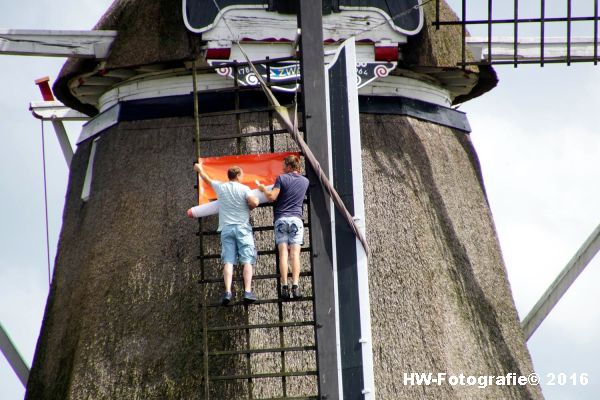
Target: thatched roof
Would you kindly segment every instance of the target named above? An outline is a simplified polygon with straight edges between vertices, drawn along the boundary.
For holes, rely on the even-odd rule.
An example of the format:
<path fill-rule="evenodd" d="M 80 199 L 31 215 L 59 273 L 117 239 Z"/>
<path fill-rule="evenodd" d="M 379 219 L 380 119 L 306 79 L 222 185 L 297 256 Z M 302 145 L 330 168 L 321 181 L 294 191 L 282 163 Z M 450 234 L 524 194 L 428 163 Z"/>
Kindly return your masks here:
<path fill-rule="evenodd" d="M 422 31 L 413 37 L 409 37 L 407 45 L 403 49 L 403 55 L 405 66 L 413 71 L 425 73 L 435 77 L 444 85 L 457 94 L 454 103 L 460 103 L 479 96 L 495 87 L 498 81 L 495 71 L 489 66 L 469 66 L 463 70 L 459 66 L 462 61 L 462 34 L 460 26 L 443 26 L 438 29 L 433 24 L 436 14 L 436 2 L 429 2 L 424 5 L 424 25 Z M 457 21 L 458 17 L 446 2 L 442 0 L 440 4 L 439 17 L 440 21 Z M 472 53 L 466 48 L 466 61 L 473 61 Z M 470 80 L 472 84 L 465 84 Z"/>
<path fill-rule="evenodd" d="M 100 30 L 118 30 L 118 35 L 109 54 L 108 59 L 101 63 L 94 60 L 70 59 L 64 65 L 54 86 L 54 91 L 56 95 L 62 102 L 71 107 L 92 115 L 96 114 L 97 110 L 91 105 L 84 104 L 73 95 L 69 88 L 69 83 L 72 79 L 81 75 L 99 70 L 110 70 L 158 64 L 173 64 L 194 58 L 194 54 L 199 52 L 200 37 L 188 31 L 183 22 L 181 0 L 116 0 L 93 29 Z"/>

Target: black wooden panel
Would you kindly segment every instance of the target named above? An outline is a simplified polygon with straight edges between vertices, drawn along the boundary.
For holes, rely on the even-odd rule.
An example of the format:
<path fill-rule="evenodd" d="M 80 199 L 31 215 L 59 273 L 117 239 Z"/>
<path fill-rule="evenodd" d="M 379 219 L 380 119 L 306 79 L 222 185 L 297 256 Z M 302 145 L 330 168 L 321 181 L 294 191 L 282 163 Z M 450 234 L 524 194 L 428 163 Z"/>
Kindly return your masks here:
<path fill-rule="evenodd" d="M 184 2 L 186 15 L 184 16 L 192 28 L 197 30 L 205 28 L 213 23 L 218 13 L 218 10 L 215 4 L 215 1 L 221 10 L 228 6 L 237 5 L 261 5 L 268 6 L 268 0 L 182 0 Z"/>
<path fill-rule="evenodd" d="M 311 182 L 310 189 L 310 221 L 311 245 L 313 252 L 312 260 L 314 275 L 313 285 L 315 302 L 314 312 L 316 325 L 317 361 L 319 373 L 319 393 L 324 400 L 339 400 L 339 386 L 337 370 L 337 351 L 336 342 L 335 305 L 333 271 L 331 217 L 329 203 L 315 171 L 307 165 L 307 174 Z M 323 171 L 328 175 L 329 169 L 328 123 L 326 115 L 326 99 L 324 61 L 323 42 L 321 11 L 321 0 L 300 0 L 298 23 L 302 31 L 300 43 L 301 57 L 303 121 L 305 128 L 307 144 L 311 148 Z"/>
<path fill-rule="evenodd" d="M 337 271 L 338 303 L 343 395 L 344 400 L 363 400 L 362 390 L 364 386 L 362 351 L 360 341 L 361 335 L 359 293 L 357 263 L 356 237 L 342 215 L 335 209 L 335 231 Z M 329 97 L 330 101 L 333 183 L 350 214 L 354 216 L 354 194 L 351 149 L 349 100 L 348 95 L 348 78 L 346 72 L 346 49 L 345 47 L 337 61 L 329 70 Z"/>

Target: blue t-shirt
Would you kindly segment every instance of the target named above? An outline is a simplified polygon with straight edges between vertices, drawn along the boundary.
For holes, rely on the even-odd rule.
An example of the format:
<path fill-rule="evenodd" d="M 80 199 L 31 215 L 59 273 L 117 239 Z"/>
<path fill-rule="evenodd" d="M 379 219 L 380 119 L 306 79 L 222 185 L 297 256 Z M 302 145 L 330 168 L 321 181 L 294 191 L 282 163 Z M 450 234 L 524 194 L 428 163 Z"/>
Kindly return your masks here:
<path fill-rule="evenodd" d="M 297 217 L 302 219 L 303 213 L 303 201 L 309 185 L 309 180 L 298 173 L 292 172 L 284 174 L 278 176 L 274 185 L 273 188 L 279 188 L 280 190 L 278 197 L 275 203 L 274 212 L 274 219 L 275 221 L 283 217 Z"/>
<path fill-rule="evenodd" d="M 227 182 L 213 181 L 212 186 L 216 193 L 220 204 L 219 213 L 219 223 L 218 232 L 228 225 L 245 225 L 250 226 L 249 221 L 250 211 L 246 199 L 251 193 L 249 187 L 238 182 L 232 181 Z"/>

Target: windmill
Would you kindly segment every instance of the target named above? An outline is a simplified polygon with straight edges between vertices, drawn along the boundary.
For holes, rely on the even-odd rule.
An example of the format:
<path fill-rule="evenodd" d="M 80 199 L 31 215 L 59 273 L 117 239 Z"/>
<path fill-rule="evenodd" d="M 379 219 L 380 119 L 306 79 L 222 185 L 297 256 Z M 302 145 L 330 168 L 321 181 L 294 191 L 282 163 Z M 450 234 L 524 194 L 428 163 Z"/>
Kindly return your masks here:
<path fill-rule="evenodd" d="M 438 147 L 442 143 L 426 142 L 421 136 L 425 130 L 432 130 L 439 133 L 444 139 L 444 144 L 448 146 L 452 149 L 456 142 L 461 143 L 461 149 L 465 142 L 464 136 L 458 136 L 454 130 L 450 136 L 445 129 L 452 129 L 460 131 L 464 131 L 468 130 L 465 119 L 460 117 L 460 113 L 452 112 L 441 105 L 450 105 L 454 99 L 466 100 L 474 93 L 490 88 L 494 83 L 491 75 L 491 69 L 482 66 L 480 72 L 473 69 L 466 72 L 458 73 L 459 68 L 448 69 L 448 65 L 444 65 L 441 59 L 435 59 L 436 56 L 441 58 L 443 55 L 437 54 L 431 55 L 425 54 L 419 51 L 419 45 L 428 45 L 427 39 L 420 43 L 417 38 L 416 42 L 409 43 L 404 47 L 400 46 L 401 49 L 410 49 L 412 46 L 412 51 L 408 50 L 408 56 L 417 57 L 417 62 L 414 68 L 404 68 L 400 68 L 405 75 L 394 75 L 389 79 L 404 83 L 396 85 L 400 87 L 407 92 L 403 92 L 408 100 L 394 104 L 387 104 L 378 97 L 387 97 L 380 94 L 385 94 L 385 84 L 380 85 L 379 87 L 371 86 L 372 91 L 372 96 L 366 95 L 368 101 L 363 104 L 363 110 L 369 110 L 363 118 L 363 136 L 368 140 L 365 140 L 365 147 L 367 154 L 364 158 L 366 164 L 371 166 L 364 166 L 371 174 L 378 170 L 380 175 L 384 170 L 393 169 L 397 162 L 404 168 L 395 168 L 399 171 L 397 176 L 391 177 L 397 179 L 397 181 L 390 181 L 390 177 L 385 176 L 376 178 L 383 180 L 383 183 L 391 185 L 393 187 L 399 187 L 402 196 L 406 196 L 407 202 L 413 201 L 413 208 L 408 207 L 399 215 L 394 214 L 395 210 L 389 209 L 392 203 L 388 203 L 391 199 L 382 199 L 382 204 L 377 203 L 379 199 L 367 198 L 367 204 L 371 201 L 370 205 L 374 208 L 371 215 L 367 215 L 367 222 L 371 217 L 376 221 L 382 221 L 374 226 L 370 227 L 372 238 L 379 246 L 383 246 L 388 242 L 379 235 L 384 235 L 389 227 L 379 226 L 383 221 L 400 221 L 400 216 L 405 217 L 416 210 L 424 209 L 431 210 L 434 214 L 435 219 L 440 225 L 433 229 L 447 240 L 447 244 L 454 261 L 447 264 L 456 268 L 457 266 L 466 267 L 466 270 L 458 270 L 460 283 L 473 284 L 473 276 L 468 275 L 482 273 L 474 268 L 468 269 L 474 266 L 469 263 L 463 264 L 465 256 L 468 262 L 468 253 L 469 239 L 463 239 L 452 223 L 454 216 L 444 213 L 449 210 L 450 214 L 460 211 L 452 208 L 457 206 L 448 196 L 453 197 L 442 190 L 448 190 L 448 188 L 439 189 L 433 185 L 440 170 L 435 171 L 435 168 L 441 168 L 445 172 L 449 172 L 444 169 L 445 165 L 438 165 L 436 160 L 443 155 L 435 152 L 439 151 Z M 96 142 L 96 151 L 92 150 L 94 146 L 91 141 L 92 137 L 88 137 L 84 136 L 79 148 L 81 149 L 81 155 L 79 161 L 76 156 L 75 162 L 79 162 L 77 169 L 71 169 L 72 172 L 78 170 L 81 172 L 76 181 L 72 179 L 72 184 L 77 181 L 77 189 L 71 188 L 71 194 L 70 198 L 72 202 L 77 202 L 77 204 L 86 208 L 89 210 L 94 201 L 99 202 L 104 190 L 104 195 L 113 194 L 117 194 L 117 198 L 112 200 L 114 201 L 111 211 L 116 214 L 111 221 L 100 221 L 95 228 L 102 228 L 110 231 L 115 230 L 116 238 L 112 239 L 106 235 L 102 235 L 102 237 L 93 237 L 100 243 L 95 243 L 91 248 L 87 250 L 89 256 L 100 257 L 108 257 L 112 262 L 105 261 L 93 266 L 97 268 L 105 265 L 110 269 L 105 276 L 95 276 L 91 266 L 76 260 L 84 254 L 73 255 L 69 256 L 67 251 L 58 257 L 72 257 L 71 262 L 80 264 L 84 267 L 83 270 L 73 270 L 68 267 L 62 267 L 65 275 L 74 274 L 89 274 L 95 284 L 104 289 L 108 288 L 108 295 L 113 296 L 114 294 L 110 293 L 111 289 L 110 281 L 116 276 L 124 271 L 141 276 L 146 276 L 153 277 L 152 271 L 157 273 L 166 271 L 160 270 L 156 270 L 157 266 L 147 259 L 146 253 L 138 254 L 133 254 L 131 260 L 115 259 L 113 261 L 111 249 L 114 250 L 115 246 L 119 247 L 115 241 L 126 248 L 131 249 L 136 247 L 133 242 L 128 242 L 128 239 L 132 233 L 121 231 L 114 226 L 110 226 L 120 222 L 116 217 L 121 216 L 125 220 L 131 217 L 130 221 L 134 221 L 133 225 L 131 229 L 135 230 L 135 235 L 147 229 L 140 229 L 146 225 L 138 226 L 135 222 L 137 218 L 141 219 L 143 216 L 136 213 L 142 212 L 134 207 L 135 200 L 128 197 L 130 193 L 135 193 L 144 194 L 144 189 L 143 182 L 139 182 L 131 177 L 136 174 L 135 165 L 130 164 L 129 158 L 130 154 L 123 154 L 127 152 L 127 140 L 134 140 L 133 138 L 127 139 L 125 134 L 140 131 L 146 131 L 142 137 L 140 142 L 131 142 L 130 146 L 141 146 L 142 150 L 147 151 L 146 156 L 154 154 L 156 143 L 159 140 L 157 136 L 167 136 L 166 127 L 163 132 L 151 132 L 157 128 L 151 121 L 145 123 L 139 115 L 132 117 L 130 113 L 136 113 L 135 107 L 140 107 L 137 111 L 146 107 L 144 112 L 149 114 L 160 112 L 167 112 L 168 105 L 162 104 L 152 106 L 150 101 L 143 102 L 144 98 L 134 98 L 138 93 L 127 92 L 127 79 L 131 79 L 137 74 L 143 75 L 150 80 L 161 75 L 161 71 L 180 68 L 186 70 L 181 72 L 182 76 L 189 75 L 189 66 L 185 65 L 186 57 L 180 59 L 183 63 L 183 68 L 181 65 L 174 67 L 166 62 L 162 65 L 130 65 L 125 67 L 121 66 L 117 67 L 88 71 L 84 71 L 86 76 L 79 80 L 71 80 L 70 87 L 55 87 L 55 92 L 65 91 L 62 95 L 65 102 L 73 102 L 72 106 L 79 108 L 82 111 L 92 111 L 94 102 L 98 101 L 98 95 L 104 96 L 108 89 L 118 84 L 114 80 L 124 79 L 124 84 L 119 86 L 119 90 L 123 89 L 123 96 L 133 96 L 133 103 L 127 104 L 125 100 L 117 112 L 117 118 L 125 118 L 121 120 L 114 121 L 115 115 L 104 115 L 104 118 L 99 118 L 89 125 L 87 132 L 93 131 L 98 126 L 119 129 L 123 129 L 119 134 L 107 135 Z M 414 321 L 414 315 L 403 309 L 402 305 L 394 304 L 389 305 L 390 309 L 381 306 L 382 297 L 378 297 L 376 292 L 372 301 L 376 300 L 372 313 L 375 317 L 375 326 L 381 331 L 375 332 L 374 343 L 378 341 L 387 345 L 391 344 L 390 348 L 392 352 L 397 351 L 404 356 L 410 357 L 412 353 L 405 354 L 401 351 L 404 347 L 402 341 L 394 343 L 393 338 L 389 340 L 393 343 L 382 342 L 381 338 L 388 334 L 384 331 L 391 326 L 396 326 L 393 321 L 386 325 L 383 320 L 386 318 L 393 318 L 399 315 L 405 316 L 409 320 Z M 188 143 L 184 145 L 182 138 L 168 138 L 170 146 L 161 149 L 158 159 L 159 163 L 158 167 L 158 171 L 143 171 L 149 174 L 149 179 L 146 183 L 156 180 L 164 181 L 165 177 L 160 175 L 169 169 L 167 168 L 160 168 L 163 162 L 165 166 L 174 160 L 178 159 L 176 154 L 172 153 L 172 148 L 179 146 L 182 148 L 188 148 L 188 153 L 187 158 L 193 158 L 192 153 L 193 147 Z M 493 307 L 491 304 L 478 304 L 482 299 L 482 297 L 476 297 L 487 291 L 480 288 L 475 287 L 476 290 L 481 290 L 481 292 L 475 292 L 475 298 L 466 298 L 467 302 L 473 301 L 474 308 L 470 309 L 471 317 L 483 324 L 489 330 L 488 334 L 492 335 L 497 334 L 496 327 L 493 325 L 497 323 L 506 324 L 514 324 L 514 311 L 512 316 L 503 317 L 507 319 L 500 322 L 484 318 L 476 306 Z M 194 242 L 180 237 L 179 228 L 168 226 L 166 227 L 171 230 L 167 236 L 173 236 L 179 239 L 173 243 L 173 248 L 166 249 L 167 252 L 172 251 L 176 258 L 183 260 L 190 256 L 187 252 L 194 246 Z M 380 380 L 375 379 L 377 388 L 384 398 L 392 393 L 399 388 L 394 383 L 388 382 L 381 377 L 382 372 L 387 368 L 393 367 L 393 363 L 385 360 L 379 354 L 380 359 L 376 359 L 376 372 L 380 374 Z M 86 246 L 85 239 L 86 235 L 93 235 L 93 233 L 88 231 L 85 223 L 79 223 L 72 221 L 69 228 L 69 223 L 66 219 L 67 228 L 63 228 L 63 238 L 61 241 L 65 247 L 69 246 L 69 239 L 66 235 L 73 235 L 71 240 L 74 240 L 75 236 L 83 239 L 82 247 Z M 103 327 L 104 321 L 100 318 L 100 320 L 77 323 L 75 323 L 75 328 L 82 330 L 74 334 L 83 340 L 87 337 L 91 338 L 92 342 L 87 343 L 92 346 L 96 346 L 100 343 L 94 343 L 94 340 L 105 340 L 103 335 L 94 339 L 96 334 L 89 330 L 91 326 Z M 385 138 L 378 137 L 374 132 L 375 130 L 393 133 L 397 130 L 391 127 L 392 124 L 398 124 L 411 133 L 407 136 L 403 136 L 404 134 L 395 132 L 401 136 L 395 138 L 400 141 L 400 147 L 393 147 L 394 143 L 385 140 Z M 82 206 L 81 192 L 79 192 L 79 186 L 84 187 L 85 177 L 84 171 L 90 171 L 89 165 L 93 165 L 92 173 L 94 183 L 91 187 L 92 191 L 89 193 L 88 204 Z M 183 199 L 191 197 L 177 192 L 177 186 L 186 186 L 181 178 L 176 177 L 183 174 L 183 169 L 180 174 L 169 173 L 166 177 L 171 181 L 181 183 L 178 185 L 168 184 L 168 190 L 173 190 L 174 195 L 178 200 L 178 204 L 186 202 Z M 103 144 L 102 140 L 107 140 L 107 145 L 111 152 L 117 158 L 110 161 L 116 166 L 107 166 L 100 168 L 95 167 L 98 165 L 106 165 L 99 161 L 92 161 L 91 164 L 89 160 L 95 158 L 91 156 L 95 153 L 97 157 L 107 157 L 106 149 L 102 149 Z M 406 274 L 402 274 L 404 279 L 415 279 L 409 284 L 402 285 L 409 291 L 412 290 L 422 282 L 422 277 L 418 276 L 405 265 L 402 270 Z M 426 114 L 428 106 L 431 110 L 431 104 L 439 106 L 434 108 L 437 112 L 445 110 L 444 116 L 448 118 L 450 122 L 445 121 L 446 124 L 451 124 L 451 128 L 447 128 L 448 125 L 441 124 L 439 120 L 430 120 L 435 117 Z M 384 258 L 389 258 L 390 254 L 381 254 L 383 255 L 373 257 L 376 261 L 371 261 L 375 266 L 371 263 L 371 268 L 375 271 L 386 273 L 387 269 L 383 268 Z M 417 222 L 427 222 L 427 218 L 420 220 L 415 217 L 415 219 L 407 218 L 405 220 L 408 225 L 400 224 L 392 227 L 396 229 L 402 227 L 405 231 L 416 229 Z M 175 118 L 181 118 L 182 124 L 176 128 L 183 131 L 187 129 L 188 133 L 190 129 L 190 113 L 189 110 L 185 113 L 185 117 L 176 115 Z M 419 265 L 426 267 L 422 274 L 431 274 L 431 277 L 438 277 L 441 271 L 437 271 L 433 265 L 429 265 L 426 261 L 420 261 Z M 423 189 L 427 195 L 423 198 L 411 198 L 408 193 L 404 192 L 403 188 Z M 237 112 L 235 121 L 232 125 L 246 124 L 246 127 L 260 125 L 260 121 L 247 121 L 237 117 L 242 114 Z M 411 260 L 414 262 L 416 255 L 411 256 L 410 246 L 414 244 L 417 239 L 417 237 L 402 243 L 406 247 L 405 251 Z M 468 169 L 476 168 L 460 159 L 455 150 L 450 152 L 448 156 L 457 157 L 453 160 Z M 190 301 L 187 297 L 191 289 L 187 289 L 186 283 L 176 282 L 182 285 L 184 289 L 178 289 L 187 295 L 182 297 L 187 308 L 192 306 L 188 305 Z M 86 388 L 85 377 L 81 377 L 81 383 L 75 384 L 74 389 L 69 390 L 76 390 L 78 385 L 82 385 L 80 387 L 84 394 L 86 390 L 94 391 L 93 385 Z M 252 379 L 258 379 L 252 376 L 247 376 L 241 379 L 247 381 L 247 386 L 252 390 L 258 386 Z M 235 148 L 235 146 L 246 148 L 259 145 L 239 141 L 239 142 L 232 145 L 228 145 L 228 149 Z M 71 334 L 62 336 L 67 341 L 66 346 L 74 351 L 75 343 L 69 342 L 75 338 Z M 489 225 L 481 228 L 485 236 L 493 238 L 493 228 Z M 57 289 L 61 283 L 60 279 L 57 281 L 55 276 L 55 297 L 52 301 L 59 301 L 60 291 Z M 82 371 L 83 375 L 100 366 L 94 362 L 91 363 L 95 365 L 85 365 Z M 429 77 L 434 77 L 437 82 L 444 82 L 444 88 L 451 88 L 442 90 L 431 83 L 435 79 L 425 79 L 427 75 Z M 135 18 L 131 17 L 132 10 L 119 10 L 122 18 L 130 17 L 135 24 Z M 130 311 L 134 311 L 140 304 L 131 303 L 128 309 L 123 309 L 119 311 L 128 315 Z M 74 67 L 72 70 L 67 69 L 63 76 L 67 76 L 71 73 L 79 72 L 78 67 L 85 68 L 82 64 Z M 434 38 L 436 34 L 430 26 L 426 26 L 427 31 L 422 33 L 424 37 L 427 34 Z M 486 207 L 482 201 L 483 195 L 479 199 L 469 199 L 479 207 Z M 73 367 L 84 361 L 76 358 L 76 353 L 71 353 L 75 357 L 71 360 Z M 126 171 L 132 175 L 124 176 L 118 174 L 123 173 L 122 169 L 117 167 L 121 162 L 123 169 L 134 169 Z M 173 62 L 173 58 L 177 57 L 177 51 L 173 51 L 167 59 L 168 62 Z M 177 84 L 174 82 L 169 82 L 166 87 L 162 87 L 161 90 L 167 90 Z M 42 337 L 41 343 L 48 340 L 57 340 L 49 338 L 53 334 L 47 333 L 48 336 Z M 83 296 L 89 291 L 83 291 L 78 294 L 76 289 L 72 295 L 74 296 Z M 428 96 L 425 100 L 421 98 L 416 97 L 418 92 L 424 93 Z M 386 153 L 386 146 L 394 149 L 394 155 Z M 455 66 L 459 63 L 452 63 L 458 59 L 454 53 L 454 57 L 448 62 Z M 382 182 L 374 181 L 367 178 L 366 183 L 371 185 Z M 388 91 L 391 85 L 395 93 L 398 87 L 394 87 L 388 81 L 386 82 Z M 425 332 L 424 335 L 430 337 L 435 337 L 435 332 Z M 66 282 L 62 280 L 62 284 L 73 284 L 74 282 L 69 283 L 69 279 L 75 279 L 76 277 L 67 278 Z M 131 344 L 136 345 L 141 345 L 130 336 Z M 520 361 L 527 363 L 527 357 L 519 354 L 518 358 L 525 357 Z M 495 260 L 494 265 L 500 266 L 499 270 L 501 271 L 501 261 Z M 149 206 L 160 208 L 159 204 L 150 202 Z M 207 146 L 212 151 L 218 152 L 223 150 L 216 147 L 213 149 Z M 40 360 L 50 356 L 39 353 Z M 399 42 L 391 46 L 384 46 L 398 49 Z M 487 83 L 484 75 L 481 71 L 488 71 Z M 60 274 L 61 267 L 59 261 L 56 274 Z M 80 104 L 76 104 L 75 100 L 84 99 L 85 101 Z M 250 128 L 246 133 L 254 133 L 256 128 Z M 145 228 L 160 229 L 157 225 L 153 225 Z M 196 358 L 191 357 L 189 362 L 193 364 L 195 359 L 198 359 L 198 354 Z M 42 390 L 42 388 L 35 389 L 36 383 L 32 383 L 33 390 Z M 122 101 L 112 99 L 117 106 Z M 469 187 L 469 182 L 463 181 L 461 184 Z M 510 300 L 510 294 L 504 293 L 501 297 L 508 297 Z M 436 322 L 432 322 L 430 326 L 427 323 L 427 327 L 436 326 Z M 437 291 L 432 289 L 432 295 L 440 294 Z M 155 88 L 149 88 L 148 91 L 156 93 Z M 94 310 L 93 314 L 103 314 L 98 310 Z M 143 87 L 142 81 L 136 83 L 137 86 Z M 423 237 L 427 237 L 428 232 L 421 232 Z M 142 59 L 147 55 L 141 54 L 136 54 Z M 123 178 L 124 182 L 117 183 L 118 178 Z M 186 329 L 178 319 L 179 327 Z M 502 276 L 496 276 L 500 281 L 502 287 Z M 142 296 L 143 292 L 136 292 L 136 296 Z M 180 38 L 185 38 L 185 35 L 173 35 Z M 140 291 L 139 287 L 133 286 L 133 290 Z M 157 282 L 157 288 L 162 287 L 161 282 Z M 89 307 L 94 307 L 93 302 L 88 302 Z M 103 131 L 97 131 L 91 134 L 93 136 Z M 43 365 L 44 361 L 36 361 L 39 365 Z M 163 242 L 163 237 L 159 240 L 155 239 L 158 243 Z M 191 267 L 187 274 L 193 275 Z M 197 382 L 191 382 L 190 385 L 197 386 Z M 427 297 L 426 301 L 433 301 L 434 299 Z M 193 47 L 193 40 L 190 40 L 190 47 Z M 61 261 L 67 265 L 71 263 L 68 261 Z M 192 331 L 191 336 L 199 338 Z M 164 328 L 158 323 L 157 329 Z M 195 326 L 197 332 L 201 331 L 198 326 Z M 52 389 L 55 390 L 61 390 L 60 386 Z M 387 115 L 389 120 L 379 115 Z M 471 178 L 477 180 L 476 173 Z M 444 260 L 444 255 L 439 255 L 440 259 Z M 509 349 L 496 349 L 499 351 L 505 351 Z M 110 25 L 111 21 L 107 19 L 106 23 Z M 170 27 L 167 23 L 161 27 Z M 451 47 L 452 43 L 447 43 L 447 47 Z M 462 60 L 464 65 L 466 60 L 463 56 Z M 186 90 L 190 90 L 189 81 Z M 431 101 L 436 98 L 438 104 Z M 228 138 L 221 138 L 221 140 L 231 140 Z M 167 216 L 163 216 L 164 219 L 171 219 Z M 160 115 L 165 119 L 168 115 Z M 382 282 L 378 282 L 377 286 L 381 286 Z M 389 117 L 394 115 L 401 115 L 397 117 Z M 110 110 L 109 106 L 103 110 Z M 105 203 L 109 203 L 107 199 L 104 199 Z M 381 264 L 380 270 L 376 266 Z M 110 96 L 107 97 L 110 105 Z M 453 54 L 445 54 L 449 57 Z M 213 109 L 213 113 L 219 113 Z M 157 118 L 156 113 L 152 117 Z M 121 128 L 115 127 L 121 124 Z M 162 160 L 163 156 L 168 160 Z M 493 248 L 494 244 L 488 244 Z M 121 254 L 118 250 L 115 254 Z M 55 318 L 48 315 L 47 318 Z M 108 363 L 111 360 L 103 360 Z M 450 210 L 444 209 L 449 206 Z M 132 262 L 133 258 L 138 261 Z M 152 390 L 149 388 L 141 390 Z M 432 10 L 430 3 L 429 10 Z M 230 126 L 227 123 L 223 126 Z M 376 49 L 372 52 L 376 54 Z M 144 50 L 139 50 L 142 54 Z M 233 80 L 234 84 L 238 80 Z M 398 185 L 398 181 L 403 182 Z M 94 260 L 89 260 L 90 264 Z M 80 301 L 82 297 L 77 297 Z M 169 51 L 174 50 L 170 47 Z M 185 135 L 182 131 L 181 136 Z M 431 12 L 428 17 L 431 18 Z M 139 29 L 148 29 L 144 27 Z M 192 136 L 188 134 L 187 138 Z M 104 167 L 108 169 L 103 171 Z M 107 185 L 103 187 L 102 183 Z M 115 268 L 119 266 L 124 268 Z M 116 47 L 113 51 L 117 51 Z M 466 54 L 465 50 L 462 54 Z M 130 74 L 134 71 L 134 75 Z M 412 82 L 413 86 L 409 86 Z M 239 101 L 243 101 L 240 97 Z M 214 115 L 212 117 L 220 117 Z M 171 120 L 169 123 L 175 122 Z M 76 207 L 71 203 L 72 207 Z M 201 233 L 201 237 L 205 237 Z M 43 385 L 41 382 L 37 384 Z M 410 135 L 413 135 L 413 140 Z M 409 170 L 409 173 L 404 172 Z M 409 315 L 412 315 L 412 320 Z M 442 60 L 447 62 L 449 60 Z M 187 120 L 187 127 L 185 124 Z M 109 124 L 117 122 L 112 125 Z M 84 211 L 87 213 L 91 211 Z M 464 240 L 464 244 L 461 240 Z M 161 357 L 156 358 L 161 359 Z"/>

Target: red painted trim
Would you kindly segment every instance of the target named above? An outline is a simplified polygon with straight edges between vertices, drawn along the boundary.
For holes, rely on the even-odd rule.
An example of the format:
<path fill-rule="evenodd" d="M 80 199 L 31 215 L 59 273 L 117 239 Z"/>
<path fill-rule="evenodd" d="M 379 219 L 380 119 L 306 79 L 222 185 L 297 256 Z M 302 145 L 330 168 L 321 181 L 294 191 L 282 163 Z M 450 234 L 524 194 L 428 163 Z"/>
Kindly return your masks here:
<path fill-rule="evenodd" d="M 375 46 L 375 61 L 385 61 L 390 62 L 398 60 L 399 52 L 397 46 L 391 46 L 379 47 Z"/>
<path fill-rule="evenodd" d="M 207 49 L 206 52 L 206 59 L 229 59 L 231 55 L 231 48 L 213 48 L 211 49 Z"/>

